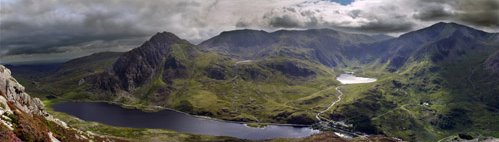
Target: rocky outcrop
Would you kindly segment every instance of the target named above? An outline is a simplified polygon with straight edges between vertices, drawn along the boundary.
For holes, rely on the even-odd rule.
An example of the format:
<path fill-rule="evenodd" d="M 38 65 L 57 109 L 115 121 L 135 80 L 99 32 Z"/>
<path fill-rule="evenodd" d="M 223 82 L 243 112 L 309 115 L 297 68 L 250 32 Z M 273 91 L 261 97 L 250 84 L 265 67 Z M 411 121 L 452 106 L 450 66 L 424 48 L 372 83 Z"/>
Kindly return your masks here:
<path fill-rule="evenodd" d="M 307 77 L 314 76 L 317 74 L 312 70 L 307 68 L 300 64 L 296 62 L 288 61 L 284 61 L 282 62 L 272 62 L 265 65 L 268 67 L 274 69 L 280 72 L 289 77 Z"/>
<path fill-rule="evenodd" d="M 207 68 L 205 72 L 206 72 L 207 77 L 212 78 L 210 79 L 220 80 L 224 80 L 226 79 L 225 74 L 225 69 L 224 69 L 220 67 L 209 67 L 211 68 Z"/>
<path fill-rule="evenodd" d="M 484 65 L 485 65 L 485 69 L 493 73 L 499 73 L 499 52 L 496 53 L 488 58 L 485 62 Z"/>
<path fill-rule="evenodd" d="M 0 92 L 2 92 L 3 96 L 1 97 L 4 97 L 2 101 L 7 101 L 5 102 L 1 102 L 5 105 L 4 106 L 8 107 L 7 102 L 12 102 L 12 106 L 13 105 L 18 109 L 28 114 L 32 114 L 44 116 L 47 116 L 47 114 L 43 109 L 43 103 L 37 98 L 32 98 L 25 92 L 25 88 L 21 85 L 11 76 L 11 72 L 5 67 L 0 65 Z"/>
<path fill-rule="evenodd" d="M 76 129 L 68 127 L 67 124 L 60 120 L 55 118 L 46 112 L 43 104 L 40 99 L 31 97 L 25 92 L 25 88 L 14 79 L 11 75 L 11 71 L 2 65 L 0 65 L 0 141 L 50 141 L 54 142 L 65 141 L 83 142 L 88 141 L 108 141 L 110 140 L 99 136 L 95 136 L 86 132 L 80 131 Z"/>
<path fill-rule="evenodd" d="M 175 56 L 174 46 L 186 46 L 185 49 L 186 50 L 190 50 L 193 45 L 187 41 L 179 38 L 173 34 L 168 32 L 162 32 L 155 35 L 139 47 L 132 50 L 122 55 L 113 65 L 112 69 L 106 72 L 107 75 L 99 75 L 99 77 L 106 82 L 94 82 L 93 84 L 102 84 L 107 85 L 103 88 L 114 88 L 111 90 L 119 90 L 119 89 L 131 92 L 152 80 L 153 76 L 160 76 L 161 72 L 167 75 L 178 76 L 182 76 L 179 71 L 171 71 L 177 68 L 181 69 L 185 69 L 185 67 Z M 109 78 L 103 79 L 106 76 L 110 76 Z M 188 55 L 192 53 L 186 51 Z M 115 83 L 119 83 L 117 88 Z M 165 72 L 161 71 L 165 68 Z M 168 80 L 164 81 L 168 83 Z"/>

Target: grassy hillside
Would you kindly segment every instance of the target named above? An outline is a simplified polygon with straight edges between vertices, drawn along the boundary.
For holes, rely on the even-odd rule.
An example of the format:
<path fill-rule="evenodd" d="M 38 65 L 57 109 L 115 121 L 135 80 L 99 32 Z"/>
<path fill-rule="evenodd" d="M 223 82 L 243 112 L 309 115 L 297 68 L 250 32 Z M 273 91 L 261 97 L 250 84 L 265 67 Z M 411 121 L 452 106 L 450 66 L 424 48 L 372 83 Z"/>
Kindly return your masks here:
<path fill-rule="evenodd" d="M 152 111 L 158 110 L 158 106 L 172 108 L 190 113 L 228 120 L 269 123 L 282 123 L 311 124 L 315 122 L 314 116 L 318 111 L 327 107 L 329 102 L 335 99 L 335 90 L 330 88 L 339 84 L 335 79 L 336 73 L 328 67 L 318 63 L 284 56 L 277 56 L 247 61 L 232 58 L 213 52 L 200 51 L 196 46 L 183 42 L 172 42 L 164 47 L 157 46 L 153 41 L 159 38 L 173 38 L 168 35 L 160 35 L 166 37 L 154 37 L 136 50 L 124 54 L 112 53 L 96 54 L 73 60 L 63 64 L 50 74 L 36 79 L 34 85 L 29 87 L 37 88 L 30 93 L 40 96 L 49 96 L 60 101 L 71 100 L 93 101 L 97 100 L 117 102 L 122 104 Z M 27 78 L 20 74 L 18 78 Z M 123 66 L 121 63 L 129 64 Z"/>
<path fill-rule="evenodd" d="M 356 85 L 350 85 L 343 88 L 345 95 L 345 100 L 334 109 L 334 113 L 330 112 L 330 117 L 335 120 L 342 120 L 353 124 L 355 129 L 371 133 L 381 133 L 411 141 L 436 141 L 450 135 L 464 134 L 475 137 L 482 136 L 499 136 L 499 130 L 494 126 L 499 126 L 498 99 L 497 95 L 499 83 L 499 75 L 488 68 L 492 68 L 485 62 L 499 51 L 498 41 L 494 39 L 495 34 L 487 34 L 467 28 L 463 29 L 458 25 L 441 23 L 417 32 L 404 35 L 399 38 L 377 44 L 393 50 L 385 54 L 386 59 L 372 61 L 370 65 L 357 65 L 359 73 L 378 77 L 378 81 L 372 84 Z M 418 37 L 426 38 L 426 32 L 431 32 L 438 36 L 422 44 L 399 44 L 406 42 L 403 38 L 411 39 L 412 43 Z M 468 36 L 471 34 L 477 34 L 482 36 Z"/>

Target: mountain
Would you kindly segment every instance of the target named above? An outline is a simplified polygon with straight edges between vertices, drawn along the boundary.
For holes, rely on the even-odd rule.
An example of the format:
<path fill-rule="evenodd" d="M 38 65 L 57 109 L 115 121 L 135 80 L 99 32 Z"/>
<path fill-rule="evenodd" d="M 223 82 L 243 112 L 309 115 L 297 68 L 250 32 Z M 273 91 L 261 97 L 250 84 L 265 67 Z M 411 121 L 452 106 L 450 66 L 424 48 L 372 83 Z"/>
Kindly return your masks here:
<path fill-rule="evenodd" d="M 404 34 L 397 38 L 392 39 L 356 48 L 353 52 L 357 53 L 362 51 L 363 54 L 352 55 L 363 62 L 368 62 L 373 61 L 372 58 L 380 59 L 376 62 L 388 63 L 387 71 L 394 71 L 398 70 L 405 65 L 406 62 L 427 60 L 433 63 L 448 59 L 458 59 L 468 53 L 473 55 L 477 52 L 487 52 L 496 50 L 497 44 L 496 34 L 488 33 L 465 26 L 454 23 L 445 23 L 441 22 L 426 28 Z"/>
<path fill-rule="evenodd" d="M 62 63 L 51 64 L 19 65 L 7 65 L 5 66 L 12 70 L 12 73 L 20 83 L 26 86 L 26 90 L 33 96 L 35 97 L 51 99 L 65 93 L 69 90 L 73 91 L 84 89 L 83 83 L 85 82 L 85 77 L 102 72 L 112 65 L 122 53 L 116 52 L 101 52 L 78 58 Z"/>
<path fill-rule="evenodd" d="M 327 29 L 317 29 L 298 31 L 283 30 L 269 33 L 264 31 L 248 30 L 240 30 L 224 32 L 196 46 L 168 32 L 157 33 L 142 45 L 126 53 L 107 55 L 95 54 L 58 65 L 56 69 L 48 69 L 45 77 L 29 76 L 29 67 L 19 67 L 20 73 L 15 76 L 32 88 L 34 96 L 45 96 L 49 94 L 59 100 L 76 100 L 107 101 L 145 110 L 153 111 L 163 108 L 171 108 L 192 114 L 236 121 L 305 124 L 315 124 L 315 114 L 327 108 L 337 97 L 336 86 L 345 94 L 340 102 L 323 115 L 333 120 L 351 124 L 351 130 L 372 134 L 381 134 L 409 141 L 436 141 L 451 135 L 458 135 L 478 137 L 482 135 L 499 137 L 499 130 L 493 126 L 499 125 L 499 93 L 499 76 L 498 72 L 499 38 L 498 33 L 489 33 L 454 23 L 438 23 L 431 26 L 395 37 L 389 37 L 381 35 L 366 35 L 346 33 Z M 340 73 L 354 71 L 355 75 L 378 78 L 376 82 L 368 84 L 342 85 L 335 79 Z"/>
<path fill-rule="evenodd" d="M 56 78 L 56 76 L 80 76 L 84 74 L 89 73 L 99 72 L 107 69 L 107 68 L 109 64 L 113 64 L 122 53 L 120 52 L 99 52 L 101 53 L 96 53 L 86 56 L 78 58 L 68 61 L 64 63 L 59 66 L 54 74 L 53 78 Z"/>
<path fill-rule="evenodd" d="M 329 29 L 310 29 L 312 30 L 294 31 L 282 30 L 270 33 L 264 31 L 248 30 L 240 30 L 225 32 L 223 32 L 219 35 L 202 42 L 200 45 L 203 49 L 224 53 L 243 59 L 251 59 L 281 56 L 291 57 L 301 59 L 318 62 L 327 66 L 332 67 L 339 65 L 344 65 L 346 61 L 341 53 L 342 50 L 349 46 L 365 43 L 370 43 L 387 39 L 389 39 L 389 37 L 378 35 L 371 36 L 359 34 L 344 33 Z"/>
<path fill-rule="evenodd" d="M 98 126 L 102 124 L 97 124 L 89 122 L 91 126 L 83 126 L 86 127 L 94 127 L 96 126 L 103 127 L 101 131 L 112 132 L 116 130 L 120 137 L 99 135 L 95 134 L 101 132 L 98 130 L 92 129 L 93 132 L 87 131 L 82 131 L 71 126 L 73 125 L 80 125 L 73 122 L 68 124 L 49 114 L 40 99 L 31 97 L 24 91 L 24 87 L 15 80 L 11 75 L 11 71 L 0 64 L 0 98 L 0 114 L 1 118 L 0 131 L 0 141 L 12 142 L 31 141 L 46 141 L 57 142 L 61 141 L 82 142 L 92 141 L 103 142 L 111 141 L 115 142 L 126 141 L 144 141 L 144 139 L 138 139 L 122 138 L 121 134 L 129 132 L 136 133 L 140 133 L 140 135 L 146 135 L 152 138 L 145 141 L 149 141 L 157 140 L 154 137 L 164 137 L 166 141 L 191 141 L 195 142 L 202 141 L 247 141 L 233 138 L 223 137 L 214 137 L 177 133 L 160 131 L 156 130 L 150 134 L 144 134 L 142 129 L 137 130 L 128 128 L 117 128 L 108 126 Z M 396 141 L 396 139 L 380 136 L 370 136 L 363 138 L 353 140 L 340 137 L 333 133 L 321 133 L 308 138 L 298 139 L 291 139 L 294 141 L 326 141 L 330 140 L 341 141 L 367 141 L 371 140 L 378 141 Z M 78 63 L 88 63 L 99 57 L 104 57 L 101 59 L 107 59 L 105 55 L 112 55 L 121 53 L 115 53 L 105 52 L 91 55 L 67 62 L 65 67 L 60 67 L 59 71 L 65 70 L 64 72 L 75 67 L 67 65 Z M 26 65 L 23 65 L 20 69 L 30 68 Z M 282 139 L 270 140 L 273 141 L 282 141 Z M 37 69 L 41 66 L 33 66 Z M 45 69 L 53 69 L 51 68 L 45 67 Z M 61 117 L 58 113 L 56 117 Z"/>
<path fill-rule="evenodd" d="M 497 69 L 495 65 L 496 54 L 499 50 L 499 43 L 496 33 L 488 33 L 465 26 L 453 23 L 438 23 L 429 27 L 404 34 L 397 38 L 360 46 L 352 47 L 350 52 L 363 54 L 346 54 L 344 55 L 365 64 L 351 66 L 363 68 L 358 70 L 359 74 L 369 74 L 381 77 L 376 83 L 362 87 L 351 88 L 351 92 L 345 89 L 347 93 L 355 97 L 354 102 L 346 102 L 338 106 L 336 113 L 330 115 L 330 119 L 356 124 L 357 128 L 366 132 L 379 133 L 395 136 L 411 141 L 432 141 L 437 140 L 444 135 L 450 135 L 454 132 L 471 134 L 478 133 L 489 135 L 497 135 L 498 130 L 487 126 L 494 125 L 499 125 L 497 118 L 499 118 L 498 110 L 499 74 L 493 70 Z"/>
<path fill-rule="evenodd" d="M 308 95 L 325 89 L 337 83 L 333 78 L 334 73 L 324 65 L 306 60 L 301 60 L 284 56 L 249 60 L 243 60 L 212 51 L 204 51 L 198 46 L 192 44 L 168 32 L 161 32 L 153 36 L 142 45 L 128 52 L 122 54 L 105 70 L 99 70 L 74 79 L 68 80 L 63 79 L 55 82 L 66 82 L 67 88 L 77 88 L 75 89 L 58 89 L 54 92 L 64 92 L 56 97 L 76 99 L 105 100 L 125 104 L 144 109 L 157 109 L 157 106 L 172 108 L 190 113 L 220 118 L 228 120 L 247 121 L 253 122 L 260 121 L 284 123 L 310 124 L 314 122 L 312 113 L 307 110 L 334 98 L 321 93 L 308 98 Z M 58 70 L 72 70 L 64 67 Z M 325 98 L 320 101 L 316 98 Z M 78 61 L 83 59 L 74 59 Z"/>
<path fill-rule="evenodd" d="M 127 91 L 131 91 L 145 84 L 149 81 L 153 80 L 153 76 L 160 77 L 164 75 L 167 79 L 184 76 L 185 70 L 181 70 L 187 65 L 187 59 L 190 58 L 196 54 L 196 49 L 192 47 L 193 45 L 184 40 L 181 39 L 171 33 L 163 32 L 155 35 L 148 41 L 139 47 L 131 51 L 126 53 L 122 56 L 113 64 L 112 69 L 107 75 L 114 76 L 108 79 L 119 78 L 113 81 L 120 82 L 114 86 L 102 86 L 105 87 L 112 87 L 113 90 L 119 89 L 123 89 Z"/>

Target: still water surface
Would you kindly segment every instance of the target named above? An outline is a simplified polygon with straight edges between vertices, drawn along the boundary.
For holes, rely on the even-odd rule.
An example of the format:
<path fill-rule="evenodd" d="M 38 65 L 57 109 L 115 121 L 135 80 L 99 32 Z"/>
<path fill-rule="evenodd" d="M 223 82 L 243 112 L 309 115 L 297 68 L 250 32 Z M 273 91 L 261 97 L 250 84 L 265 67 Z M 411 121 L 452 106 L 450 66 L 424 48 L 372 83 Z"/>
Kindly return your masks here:
<path fill-rule="evenodd" d="M 63 112 L 77 117 L 83 120 L 89 121 L 93 121 L 114 126 L 140 128 L 156 128 L 172 130 L 180 132 L 218 136 L 228 136 L 242 139 L 257 140 L 276 138 L 296 138 L 309 136 L 320 131 L 308 127 L 279 125 L 269 125 L 263 128 L 258 128 L 248 127 L 241 123 L 214 120 L 206 118 L 197 117 L 183 113 L 171 110 L 165 110 L 157 112 L 145 112 L 135 109 L 127 109 L 113 104 L 94 102 L 63 102 L 52 106 L 55 111 Z"/>
<path fill-rule="evenodd" d="M 337 77 L 337 80 L 341 82 L 343 84 L 354 84 L 371 83 L 377 81 L 377 79 L 373 78 L 358 77 L 352 74 L 341 74 L 341 75 Z"/>

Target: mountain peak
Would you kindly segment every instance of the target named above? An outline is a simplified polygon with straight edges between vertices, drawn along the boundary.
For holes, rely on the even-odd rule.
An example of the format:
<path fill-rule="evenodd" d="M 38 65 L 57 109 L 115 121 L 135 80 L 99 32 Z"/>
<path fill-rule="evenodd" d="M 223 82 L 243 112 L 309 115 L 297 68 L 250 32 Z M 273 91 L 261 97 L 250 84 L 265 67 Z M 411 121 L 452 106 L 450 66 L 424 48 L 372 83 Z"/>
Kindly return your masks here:
<path fill-rule="evenodd" d="M 103 78 L 110 75 L 116 75 L 120 80 L 105 80 L 99 83 L 106 83 L 105 89 L 116 90 L 121 87 L 123 89 L 130 91 L 147 83 L 152 76 L 157 75 L 164 66 L 166 61 L 171 61 L 177 63 L 176 54 L 173 53 L 177 51 L 181 52 L 182 56 L 186 58 L 195 52 L 192 44 L 178 37 L 174 34 L 169 32 L 158 32 L 142 45 L 120 56 L 114 63 L 111 72 L 107 72 L 107 74 L 103 74 Z M 110 81 L 112 82 L 105 82 Z"/>
<path fill-rule="evenodd" d="M 183 40 L 174 34 L 169 32 L 163 31 L 164 32 L 159 32 L 152 36 L 149 40 L 149 42 L 157 43 L 160 42 L 165 42 L 172 43 L 176 42 L 183 41 Z"/>
<path fill-rule="evenodd" d="M 452 22 L 439 22 L 437 23 L 432 25 L 427 28 L 436 28 L 440 29 L 447 28 L 458 28 L 458 29 L 460 28 L 473 29 L 473 28 L 467 26 Z"/>
<path fill-rule="evenodd" d="M 457 23 L 451 22 L 439 22 L 437 23 L 432 25 L 428 27 L 411 32 L 405 34 L 399 37 L 410 37 L 414 35 L 418 35 L 430 39 L 434 39 L 440 37 L 448 37 L 453 35 L 457 35 L 469 37 L 480 37 L 486 34 L 486 32 L 463 25 Z"/>
<path fill-rule="evenodd" d="M 459 25 L 459 24 L 452 22 L 440 22 L 433 24 L 434 25 Z"/>

